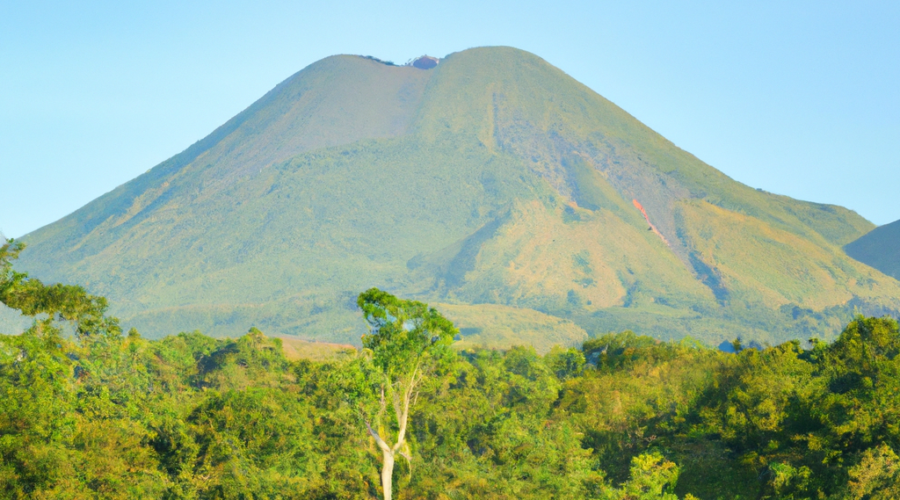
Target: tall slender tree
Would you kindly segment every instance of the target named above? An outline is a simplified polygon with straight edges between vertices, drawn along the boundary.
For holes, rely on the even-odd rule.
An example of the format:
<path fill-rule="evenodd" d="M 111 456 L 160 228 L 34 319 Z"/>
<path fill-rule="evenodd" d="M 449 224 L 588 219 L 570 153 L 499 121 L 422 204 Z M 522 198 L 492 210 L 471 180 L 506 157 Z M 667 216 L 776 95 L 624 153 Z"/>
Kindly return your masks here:
<path fill-rule="evenodd" d="M 357 361 L 356 379 L 352 389 L 366 429 L 383 454 L 381 481 L 384 500 L 392 499 L 392 479 L 394 466 L 397 456 L 412 460 L 407 439 L 410 424 L 409 417 L 423 383 L 441 365 L 451 362 L 454 354 L 450 346 L 458 331 L 450 321 L 424 303 L 400 299 L 377 288 L 372 288 L 359 295 L 357 302 L 369 327 L 369 333 L 362 337 L 363 350 Z"/>

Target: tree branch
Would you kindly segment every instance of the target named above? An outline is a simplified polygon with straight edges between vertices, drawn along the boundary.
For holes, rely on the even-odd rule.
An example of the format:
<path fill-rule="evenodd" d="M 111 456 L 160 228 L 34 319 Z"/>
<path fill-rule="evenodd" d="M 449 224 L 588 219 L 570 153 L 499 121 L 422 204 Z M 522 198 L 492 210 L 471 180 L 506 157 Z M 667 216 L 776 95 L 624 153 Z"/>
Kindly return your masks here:
<path fill-rule="evenodd" d="M 393 453 L 393 451 L 379 434 L 373 430 L 367 419 L 364 418 L 363 420 L 369 433 L 375 440 L 377 444 L 382 451 L 386 453 Z"/>
<path fill-rule="evenodd" d="M 400 428 L 398 434 L 398 439 L 393 448 L 394 453 L 403 446 L 405 439 L 405 435 L 407 428 L 409 414 L 410 402 L 418 382 L 417 378 L 419 370 L 419 363 L 417 363 L 409 380 L 408 385 L 404 391 L 402 404 L 403 406 L 402 413 L 398 421 Z"/>

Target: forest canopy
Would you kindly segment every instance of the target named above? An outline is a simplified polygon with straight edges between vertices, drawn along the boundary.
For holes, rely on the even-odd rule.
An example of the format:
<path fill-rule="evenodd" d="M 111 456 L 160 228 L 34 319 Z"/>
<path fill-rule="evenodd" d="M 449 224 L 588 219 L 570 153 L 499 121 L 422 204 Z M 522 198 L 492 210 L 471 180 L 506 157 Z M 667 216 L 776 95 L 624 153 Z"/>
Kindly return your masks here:
<path fill-rule="evenodd" d="M 409 410 L 409 429 L 393 472 L 394 498 L 620 499 L 679 498 L 828 498 L 883 499 L 900 497 L 900 332 L 894 319 L 857 316 L 831 345 L 815 340 L 726 353 L 690 341 L 662 342 L 626 331 L 591 338 L 580 348 L 556 348 L 542 357 L 533 348 L 436 350 Z M 363 368 L 406 378 L 417 363 L 393 364 L 385 338 L 370 337 L 387 328 L 424 352 L 433 343 L 450 343 L 454 329 L 435 310 L 428 323 L 444 332 L 435 337 L 411 336 L 416 325 L 364 306 L 374 304 L 409 306 L 412 315 L 429 315 L 433 309 L 371 290 L 359 299 L 372 328 L 365 350 L 321 361 L 285 358 L 281 340 L 254 329 L 238 339 L 219 339 L 188 331 L 150 342 L 134 330 L 125 334 L 105 312 L 106 301 L 74 286 L 46 285 L 12 269 L 10 262 L 21 248 L 11 241 L 0 249 L 0 299 L 7 306 L 36 317 L 31 329 L 0 337 L 0 498 L 301 498 L 308 499 L 381 498 L 383 454 L 367 426 L 378 411 L 379 384 L 347 384 Z M 382 424 L 397 434 L 388 399 Z M 370 391 L 353 396 L 347 387 Z"/>

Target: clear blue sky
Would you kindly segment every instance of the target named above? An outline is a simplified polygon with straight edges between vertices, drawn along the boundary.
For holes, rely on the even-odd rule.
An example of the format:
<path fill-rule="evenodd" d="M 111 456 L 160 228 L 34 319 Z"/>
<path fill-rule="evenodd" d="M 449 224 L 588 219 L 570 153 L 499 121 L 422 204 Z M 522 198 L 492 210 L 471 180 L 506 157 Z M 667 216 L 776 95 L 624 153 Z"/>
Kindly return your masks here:
<path fill-rule="evenodd" d="M 900 217 L 900 1 L 647 2 L 521 2 L 278 2 L 176 1 L 58 2 L 7 0 L 0 3 L 0 231 L 15 238 L 54 221 L 186 148 L 256 100 L 280 81 L 318 59 L 337 53 L 363 54 L 401 62 L 424 53 L 440 56 L 475 46 L 508 44 L 537 54 L 616 103 L 678 145 L 732 177 L 751 186 L 807 200 L 845 205 L 880 225 Z"/>

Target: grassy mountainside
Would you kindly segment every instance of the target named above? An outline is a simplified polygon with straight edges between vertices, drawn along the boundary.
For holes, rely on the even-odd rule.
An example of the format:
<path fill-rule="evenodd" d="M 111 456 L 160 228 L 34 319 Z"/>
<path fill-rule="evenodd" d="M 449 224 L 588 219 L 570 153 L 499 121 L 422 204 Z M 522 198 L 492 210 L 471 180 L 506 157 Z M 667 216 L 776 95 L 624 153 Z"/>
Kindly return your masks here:
<path fill-rule="evenodd" d="M 855 259 L 899 280 L 900 278 L 900 220 L 878 227 L 856 240 L 848 244 L 844 248 L 847 254 Z"/>
<path fill-rule="evenodd" d="M 626 328 L 667 339 L 689 334 L 713 343 L 739 335 L 773 342 L 799 333 L 833 337 L 855 307 L 869 313 L 900 311 L 900 283 L 847 257 L 840 248 L 873 228 L 871 223 L 845 208 L 803 202 L 755 190 L 734 181 L 663 138 L 607 100 L 534 55 L 511 48 L 479 48 L 452 54 L 431 70 L 389 66 L 356 56 L 334 56 L 307 67 L 191 148 L 61 220 L 31 234 L 20 266 L 46 281 L 76 282 L 110 298 L 123 322 L 153 337 L 197 328 L 215 335 L 237 335 L 256 325 L 268 332 L 355 343 L 360 332 L 352 298 L 370 286 L 453 306 L 454 313 L 474 325 L 472 342 L 545 344 L 550 325 L 563 324 L 564 338 Z M 521 329 L 509 331 L 513 311 L 522 311 Z M 638 201 L 659 233 L 653 232 L 632 200 Z"/>

